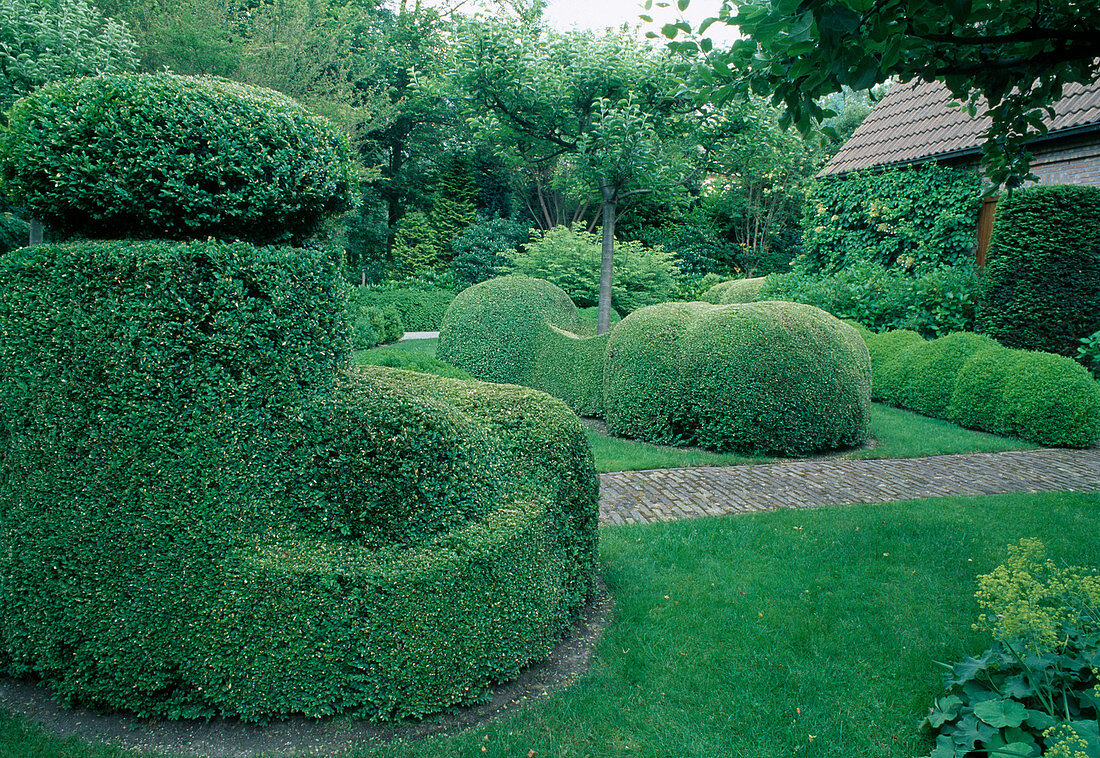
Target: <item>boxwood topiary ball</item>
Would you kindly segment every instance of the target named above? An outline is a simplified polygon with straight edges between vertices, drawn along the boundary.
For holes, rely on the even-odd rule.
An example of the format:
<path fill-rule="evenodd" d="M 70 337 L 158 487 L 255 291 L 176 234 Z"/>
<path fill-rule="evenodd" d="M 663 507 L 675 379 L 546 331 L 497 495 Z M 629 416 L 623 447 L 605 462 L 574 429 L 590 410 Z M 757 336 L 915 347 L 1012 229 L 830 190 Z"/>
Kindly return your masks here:
<path fill-rule="evenodd" d="M 150 238 L 189 239 L 210 237 L 257 243 L 299 243 L 312 234 L 326 217 L 350 208 L 356 172 L 347 141 L 331 124 L 280 93 L 216 78 L 155 75 L 110 75 L 52 83 L 17 103 L 10 111 L 8 128 L 0 134 L 0 175 L 13 202 L 55 230 L 92 239 Z"/>

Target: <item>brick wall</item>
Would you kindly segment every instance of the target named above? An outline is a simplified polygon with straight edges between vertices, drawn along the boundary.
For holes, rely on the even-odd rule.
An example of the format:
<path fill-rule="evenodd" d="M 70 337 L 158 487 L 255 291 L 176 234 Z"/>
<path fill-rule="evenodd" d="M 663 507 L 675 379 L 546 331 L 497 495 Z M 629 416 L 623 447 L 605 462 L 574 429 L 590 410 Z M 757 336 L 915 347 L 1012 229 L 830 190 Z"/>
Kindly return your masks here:
<path fill-rule="evenodd" d="M 1031 165 L 1031 171 L 1039 177 L 1039 183 L 1044 185 L 1063 184 L 1094 186 L 1100 187 L 1100 132 L 1089 135 L 1066 139 L 1038 145 L 1032 148 L 1034 159 Z"/>

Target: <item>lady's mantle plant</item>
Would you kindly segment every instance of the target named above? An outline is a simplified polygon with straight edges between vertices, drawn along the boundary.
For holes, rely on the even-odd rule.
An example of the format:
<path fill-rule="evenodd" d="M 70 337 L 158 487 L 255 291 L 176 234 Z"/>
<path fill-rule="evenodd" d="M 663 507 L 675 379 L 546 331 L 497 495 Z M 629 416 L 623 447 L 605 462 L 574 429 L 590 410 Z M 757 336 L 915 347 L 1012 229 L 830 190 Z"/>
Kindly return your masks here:
<path fill-rule="evenodd" d="M 930 758 L 969 758 L 979 756 L 1037 756 L 1067 758 L 1100 758 L 1100 733 L 1097 721 L 1100 705 L 1100 576 L 1095 569 L 1058 565 L 1044 555 L 1044 546 L 1038 540 L 1026 539 L 1009 548 L 1009 559 L 990 573 L 979 577 L 977 597 L 983 609 L 976 626 L 991 632 L 994 644 L 981 656 L 946 666 L 948 694 L 936 700 L 923 724 L 936 735 L 936 744 Z"/>

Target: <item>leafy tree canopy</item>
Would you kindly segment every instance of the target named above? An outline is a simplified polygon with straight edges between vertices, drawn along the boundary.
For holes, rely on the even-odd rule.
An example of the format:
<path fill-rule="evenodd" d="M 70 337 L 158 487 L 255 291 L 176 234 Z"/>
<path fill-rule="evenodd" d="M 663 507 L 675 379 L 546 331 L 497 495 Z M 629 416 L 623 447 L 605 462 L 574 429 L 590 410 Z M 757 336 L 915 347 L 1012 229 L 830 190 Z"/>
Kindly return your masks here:
<path fill-rule="evenodd" d="M 94 7 L 83 0 L 4 0 L 0 5 L 0 110 L 6 110 L 17 99 L 43 84 L 71 76 L 130 71 L 136 67 L 135 44 L 124 24 L 105 17 Z"/>
<path fill-rule="evenodd" d="M 906 81 L 916 78 L 943 81 L 956 99 L 974 111 L 987 109 L 992 122 L 985 136 L 984 151 L 987 175 L 994 184 L 1017 185 L 1029 176 L 1029 158 L 1024 143 L 1047 130 L 1043 123 L 1068 82 L 1091 83 L 1100 71 L 1100 3 L 1092 0 L 788 0 L 739 0 L 726 4 L 718 17 L 705 20 L 696 31 L 684 20 L 662 28 L 674 48 L 694 60 L 701 97 L 720 101 L 754 92 L 786 107 L 785 122 L 794 124 L 805 134 L 829 115 L 818 100 L 845 87 L 861 91 L 894 77 Z M 737 26 L 743 36 L 727 50 L 716 50 L 705 31 L 715 23 Z M 678 0 L 678 7 L 686 10 L 690 0 Z"/>

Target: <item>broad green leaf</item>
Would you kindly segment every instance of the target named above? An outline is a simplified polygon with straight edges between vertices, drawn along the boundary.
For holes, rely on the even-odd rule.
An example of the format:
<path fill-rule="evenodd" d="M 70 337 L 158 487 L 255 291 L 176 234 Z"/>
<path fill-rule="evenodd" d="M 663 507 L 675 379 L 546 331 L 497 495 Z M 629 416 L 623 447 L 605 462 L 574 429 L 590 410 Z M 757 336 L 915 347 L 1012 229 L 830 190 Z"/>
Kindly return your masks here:
<path fill-rule="evenodd" d="M 1013 700 L 998 699 L 1000 700 L 989 700 L 973 705 L 974 714 L 980 719 L 991 726 L 999 728 L 1004 727 L 1016 727 L 1022 723 L 1027 715 L 1027 710 L 1023 704 Z"/>
<path fill-rule="evenodd" d="M 951 738 L 945 735 L 939 735 L 936 740 L 936 746 L 928 758 L 955 758 L 959 754 L 954 743 L 952 742 Z"/>
<path fill-rule="evenodd" d="M 680 11 L 685 11 L 688 7 L 690 3 L 690 0 L 677 0 L 677 6 Z"/>
<path fill-rule="evenodd" d="M 962 703 L 961 699 L 954 695 L 950 695 L 945 697 L 937 699 L 927 719 L 929 725 L 933 728 L 938 728 L 944 723 L 954 718 L 958 715 Z"/>

